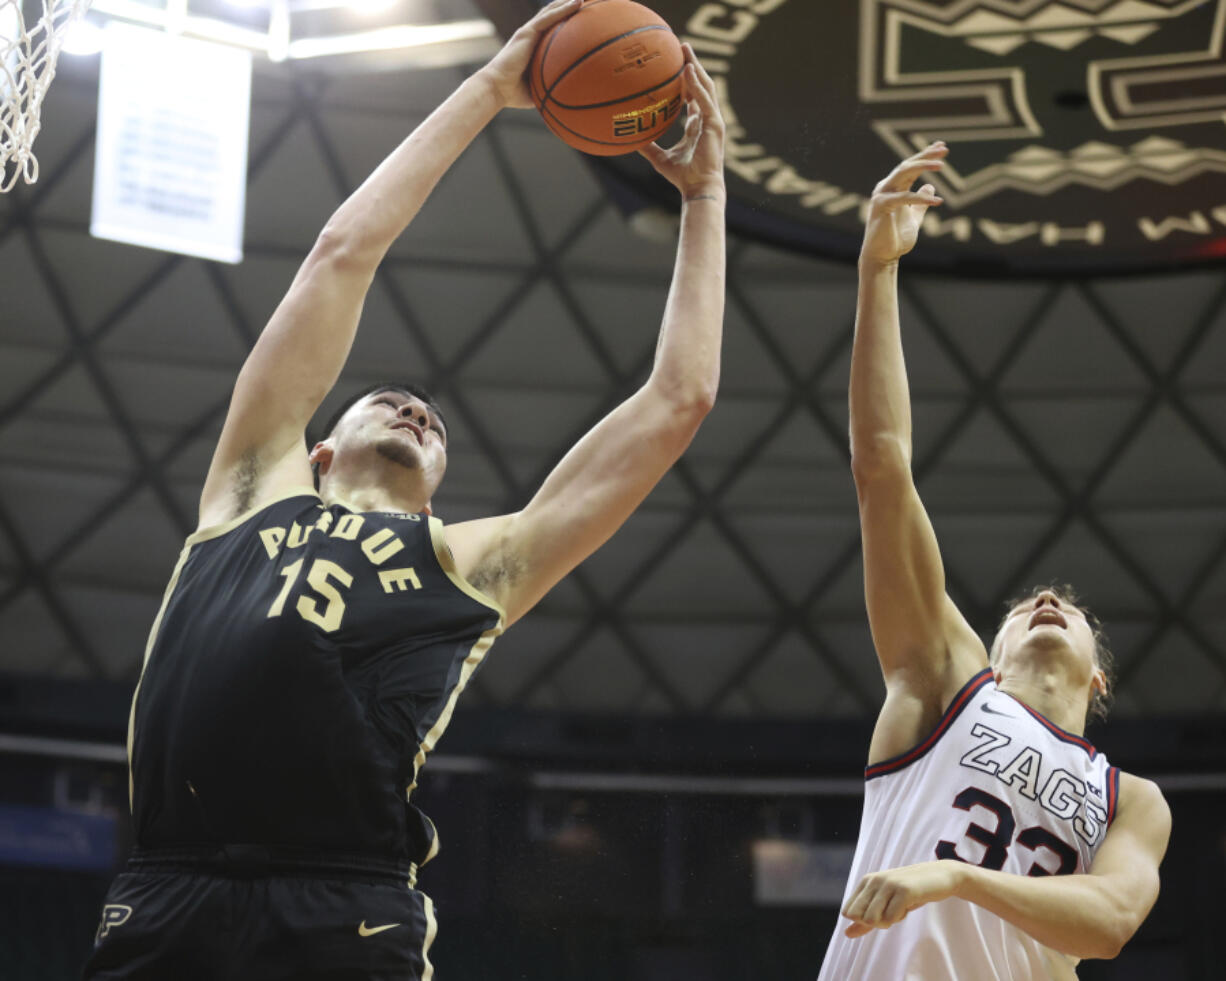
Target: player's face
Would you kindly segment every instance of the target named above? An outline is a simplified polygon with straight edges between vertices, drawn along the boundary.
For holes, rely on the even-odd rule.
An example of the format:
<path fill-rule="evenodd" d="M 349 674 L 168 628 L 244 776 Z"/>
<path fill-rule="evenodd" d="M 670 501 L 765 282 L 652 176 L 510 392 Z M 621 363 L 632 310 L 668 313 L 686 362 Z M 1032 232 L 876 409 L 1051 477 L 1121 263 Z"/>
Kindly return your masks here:
<path fill-rule="evenodd" d="M 1054 657 L 1064 661 L 1075 677 L 1089 679 L 1092 687 L 1103 683 L 1097 663 L 1094 630 L 1082 609 L 1062 599 L 1053 590 L 1043 590 L 1034 597 L 1016 605 L 1005 618 L 994 645 L 997 670 L 1006 674 L 1023 660 L 1038 657 Z"/>
<path fill-rule="evenodd" d="M 356 455 L 374 453 L 379 458 L 419 473 L 431 496 L 445 472 L 447 435 L 441 419 L 428 403 L 406 392 L 392 389 L 373 393 L 352 406 L 335 428 L 332 439 L 335 449 L 334 460 L 344 465 L 346 459 Z"/>

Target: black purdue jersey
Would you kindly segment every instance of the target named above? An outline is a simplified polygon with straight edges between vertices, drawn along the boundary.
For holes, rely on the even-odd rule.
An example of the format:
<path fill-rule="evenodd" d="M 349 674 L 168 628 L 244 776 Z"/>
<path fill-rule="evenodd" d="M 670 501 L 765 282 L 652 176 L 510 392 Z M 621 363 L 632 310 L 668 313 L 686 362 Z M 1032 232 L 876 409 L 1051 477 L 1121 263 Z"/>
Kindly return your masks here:
<path fill-rule="evenodd" d="M 409 801 L 419 768 L 450 720 L 456 700 L 503 627 L 503 611 L 456 572 L 438 520 L 425 515 L 350 511 L 305 491 L 188 538 L 153 627 L 130 721 L 129 746 L 136 845 L 148 849 L 243 843 L 350 854 L 375 854 L 422 863 L 437 849 L 433 825 Z"/>

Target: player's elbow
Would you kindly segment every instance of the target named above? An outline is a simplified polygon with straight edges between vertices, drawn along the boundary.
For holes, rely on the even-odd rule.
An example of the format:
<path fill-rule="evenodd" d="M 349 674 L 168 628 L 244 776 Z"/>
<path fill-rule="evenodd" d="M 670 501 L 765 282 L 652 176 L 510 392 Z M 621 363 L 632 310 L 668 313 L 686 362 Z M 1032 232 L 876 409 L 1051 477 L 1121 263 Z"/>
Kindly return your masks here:
<path fill-rule="evenodd" d="M 319 234 L 307 259 L 305 267 L 317 267 L 342 272 L 372 272 L 379 262 L 383 253 L 374 243 L 367 241 L 350 226 L 340 223 L 329 222 Z"/>
<path fill-rule="evenodd" d="M 1075 955 L 1083 959 L 1102 959 L 1109 960 L 1117 957 L 1134 932 L 1115 925 L 1109 925 L 1099 930 L 1087 931 L 1083 936 Z"/>
<path fill-rule="evenodd" d="M 713 381 L 709 384 L 694 384 L 679 403 L 681 411 L 691 420 L 695 430 L 715 407 L 717 383 Z"/>
<path fill-rule="evenodd" d="M 672 378 L 652 378 L 648 384 L 665 407 L 669 427 L 693 435 L 715 406 L 718 381 L 718 376 L 705 377 L 698 374 L 686 377 Z"/>
<path fill-rule="evenodd" d="M 892 433 L 876 433 L 869 435 L 853 435 L 851 442 L 851 469 L 856 486 L 861 495 L 881 485 L 892 485 L 911 480 L 911 458 L 909 442 Z"/>
<path fill-rule="evenodd" d="M 1080 958 L 1113 959 L 1118 956 L 1137 930 L 1145 917 L 1127 903 L 1127 897 L 1112 897 L 1112 901 L 1092 929 L 1082 931 L 1080 935 L 1082 949 L 1076 952 Z"/>

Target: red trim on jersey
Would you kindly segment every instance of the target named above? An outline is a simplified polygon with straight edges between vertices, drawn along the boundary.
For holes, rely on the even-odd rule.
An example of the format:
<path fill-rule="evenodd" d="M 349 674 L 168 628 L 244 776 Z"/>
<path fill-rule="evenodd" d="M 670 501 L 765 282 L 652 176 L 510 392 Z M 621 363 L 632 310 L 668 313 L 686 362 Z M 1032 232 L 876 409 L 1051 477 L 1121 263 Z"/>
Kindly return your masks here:
<path fill-rule="evenodd" d="M 903 769 L 928 752 L 968 704 L 973 695 L 992 680 L 992 669 L 985 668 L 970 679 L 955 696 L 936 727 L 928 737 L 910 751 L 865 768 L 865 779 L 867 780 Z"/>
<path fill-rule="evenodd" d="M 1118 800 L 1119 782 L 1119 769 L 1113 766 L 1108 768 L 1107 779 L 1107 821 L 1108 827 L 1113 822 L 1115 815 Z"/>
<path fill-rule="evenodd" d="M 1082 737 L 1068 732 L 1051 721 L 1015 696 L 1009 695 L 1034 718 L 1043 725 L 1046 729 L 1063 742 L 1079 746 L 1088 753 L 1090 759 L 1093 760 L 1097 754 L 1096 748 L 1087 740 Z"/>

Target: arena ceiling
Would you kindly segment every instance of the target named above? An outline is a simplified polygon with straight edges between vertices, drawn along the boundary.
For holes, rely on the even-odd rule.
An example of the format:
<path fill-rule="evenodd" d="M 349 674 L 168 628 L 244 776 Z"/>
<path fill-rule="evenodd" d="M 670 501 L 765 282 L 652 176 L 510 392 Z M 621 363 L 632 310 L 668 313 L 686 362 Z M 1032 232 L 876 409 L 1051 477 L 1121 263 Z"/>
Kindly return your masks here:
<path fill-rule="evenodd" d="M 253 95 L 244 262 L 231 266 L 102 241 L 89 235 L 98 60 L 65 58 L 44 107 L 40 182 L 0 198 L 0 674 L 132 682 L 181 540 L 194 527 L 197 496 L 238 366 L 330 212 L 465 74 L 464 66 L 333 73 L 257 62 Z M 1226 711 L 1226 279 L 1213 267 L 1181 273 L 1083 281 L 1065 279 L 973 280 L 903 270 L 903 315 L 915 413 L 915 471 L 943 548 L 952 596 L 987 635 L 1008 596 L 1036 581 L 1072 581 L 1106 622 L 1120 665 L 1118 711 L 1129 715 Z M 733 237 L 720 400 L 688 453 L 620 533 L 502 640 L 464 698 L 468 706 L 773 719 L 859 716 L 873 711 L 883 693 L 864 618 L 854 493 L 848 470 L 846 388 L 855 292 L 854 268 Z M 645 376 L 669 280 L 672 246 L 637 232 L 593 168 L 549 134 L 533 112 L 506 112 L 472 145 L 392 252 L 374 283 L 341 391 L 396 373 L 415 376 L 435 390 L 449 414 L 452 461 L 435 511 L 450 522 L 520 507 L 566 449 Z M 438 3 L 450 16 L 479 16 L 473 3 Z"/>

